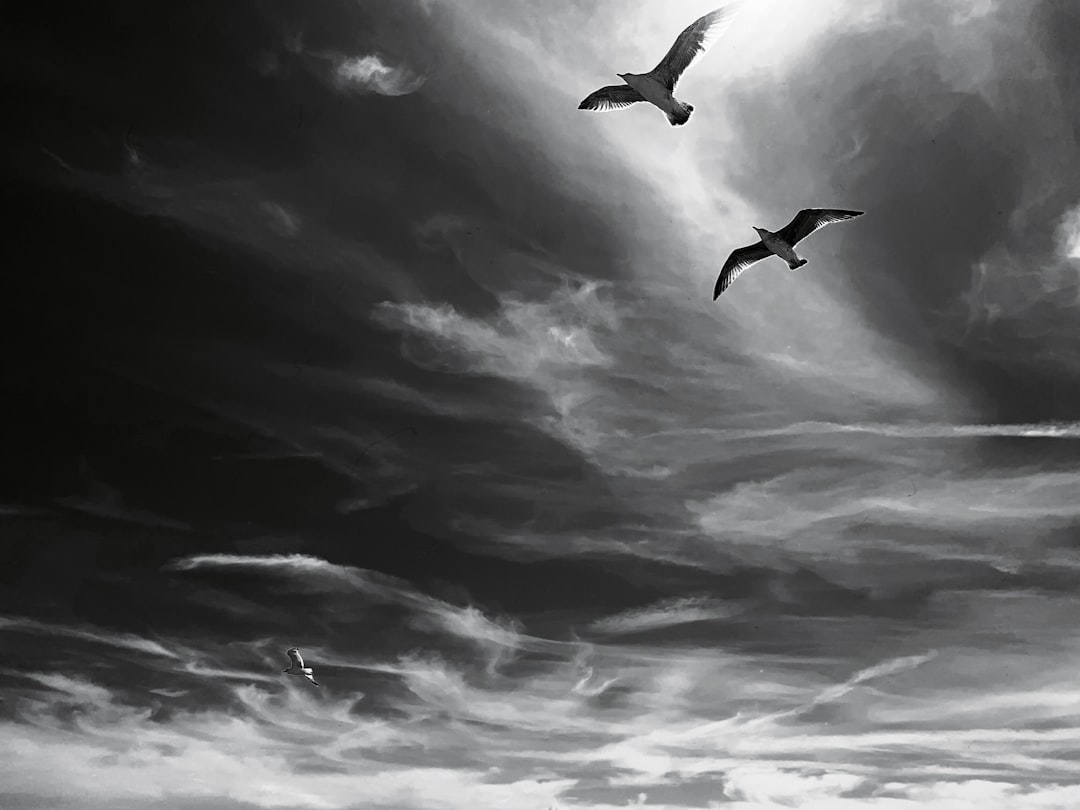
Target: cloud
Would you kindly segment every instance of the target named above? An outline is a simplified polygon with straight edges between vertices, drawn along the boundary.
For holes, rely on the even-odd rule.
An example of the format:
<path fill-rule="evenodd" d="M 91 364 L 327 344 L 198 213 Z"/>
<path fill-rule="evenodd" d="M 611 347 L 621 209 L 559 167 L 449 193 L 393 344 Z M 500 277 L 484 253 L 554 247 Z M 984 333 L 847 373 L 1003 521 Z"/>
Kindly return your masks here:
<path fill-rule="evenodd" d="M 1067 257 L 1073 259 L 1080 259 L 1080 205 L 1063 216 L 1060 222 L 1057 235 L 1059 250 Z"/>
<path fill-rule="evenodd" d="M 157 641 L 140 637 L 129 633 L 114 633 L 101 630 L 76 628 L 46 622 L 26 617 L 0 616 L 0 631 L 29 633 L 33 634 L 65 637 L 104 645 L 120 649 L 135 651 L 148 655 L 169 658 L 178 658 L 177 654 L 171 651 Z"/>
<path fill-rule="evenodd" d="M 1055 535 L 1080 519 L 1080 512 L 1062 497 L 1076 483 L 1073 473 L 1023 468 L 983 469 L 978 476 L 970 476 L 963 461 L 955 459 L 939 464 L 927 450 L 914 443 L 895 447 L 886 466 L 874 459 L 883 449 L 875 439 L 864 447 L 849 443 L 836 459 L 799 460 L 793 471 L 759 476 L 749 472 L 717 495 L 687 502 L 685 507 L 715 548 L 726 550 L 745 562 L 769 565 L 810 564 L 855 587 L 890 593 L 936 576 L 940 563 L 948 560 L 977 562 L 1005 572 L 1044 566 L 1073 570 L 1080 561 L 1060 547 Z M 1029 541 L 1021 547 L 997 538 L 996 532 L 1024 532 Z M 751 453 L 743 465 L 749 467 L 759 451 Z"/>
<path fill-rule="evenodd" d="M 1054 422 L 1005 424 L 945 424 L 923 423 L 894 424 L 805 422 L 779 427 L 755 429 L 688 429 L 684 431 L 668 431 L 641 437 L 649 438 L 681 434 L 709 438 L 737 440 L 789 436 L 806 436 L 836 434 L 864 434 L 901 439 L 994 438 L 1080 438 L 1080 422 Z"/>
<path fill-rule="evenodd" d="M 596 620 L 590 624 L 590 629 L 600 633 L 618 635 L 656 630 L 694 622 L 712 621 L 728 618 L 741 612 L 741 608 L 737 605 L 703 597 L 683 597 L 664 601 L 644 608 L 631 610 L 615 615 Z"/>
<path fill-rule="evenodd" d="M 27 672 L 17 674 L 37 682 L 51 690 L 60 693 L 78 703 L 97 705 L 111 701 L 112 693 L 108 690 L 82 678 L 68 676 L 58 673 L 39 673 Z M 9 670 L 7 674 L 16 674 Z"/>
<path fill-rule="evenodd" d="M 543 393 L 552 413 L 531 417 L 537 426 L 587 451 L 593 451 L 605 436 L 600 422 L 591 415 L 591 403 L 598 390 L 590 373 L 612 366 L 613 359 L 601 345 L 613 336 L 620 323 L 615 305 L 603 292 L 605 286 L 595 281 L 565 283 L 546 299 L 529 301 L 512 294 L 500 295 L 499 311 L 490 319 L 474 318 L 458 312 L 453 306 L 386 302 L 375 310 L 375 318 L 385 326 L 424 338 L 424 344 L 405 343 L 408 359 L 422 366 L 439 369 L 456 369 L 491 375 L 523 384 Z"/>
<path fill-rule="evenodd" d="M 589 697 L 596 697 L 603 694 L 610 687 L 618 682 L 618 678 L 615 677 L 602 680 L 598 683 L 593 682 L 594 672 L 593 667 L 587 667 L 581 678 L 576 682 L 572 688 L 573 693 L 585 695 Z"/>
<path fill-rule="evenodd" d="M 118 521 L 129 522 L 153 528 L 164 528 L 180 531 L 189 531 L 191 527 L 186 524 L 128 504 L 122 492 L 108 482 L 102 480 L 91 467 L 84 456 L 79 461 L 80 494 L 56 499 L 55 503 L 61 506 L 95 516 Z"/>
<path fill-rule="evenodd" d="M 384 323 L 428 336 L 436 346 L 465 361 L 467 368 L 525 382 L 571 370 L 608 364 L 609 359 L 595 344 L 594 329 L 615 328 L 616 320 L 611 305 L 599 297 L 600 284 L 588 281 L 575 289 L 563 288 L 546 301 L 525 301 L 507 295 L 492 323 L 459 314 L 451 305 L 401 304 L 390 302 L 383 303 L 376 314 Z"/>
<path fill-rule="evenodd" d="M 2 723 L 4 733 L 0 748 L 0 776 L 6 793 L 27 793 L 56 802 L 88 802 L 132 799 L 154 802 L 233 800 L 264 808 L 296 807 L 326 810 L 359 806 L 357 797 L 362 795 L 364 806 L 389 807 L 415 804 L 437 808 L 502 808 L 516 801 L 549 802 L 568 784 L 564 781 L 523 779 L 502 781 L 481 768 L 467 769 L 396 765 L 350 756 L 347 767 L 305 769 L 294 745 L 306 746 L 315 763 L 322 753 L 332 754 L 343 736 L 362 748 L 386 739 L 376 724 L 353 718 L 344 723 L 340 704 L 321 710 L 290 694 L 275 702 L 253 687 L 236 688 L 247 710 L 243 719 L 213 710 L 182 712 L 163 722 L 147 723 L 148 712 L 125 705 L 99 685 L 51 680 L 52 685 L 62 687 L 63 698 L 50 692 L 23 704 L 22 711 L 31 724 Z M 55 709 L 70 696 L 95 699 L 86 703 L 74 734 L 55 718 Z M 263 705 L 257 724 L 250 712 Z"/>
<path fill-rule="evenodd" d="M 730 801 L 751 803 L 764 806 L 783 806 L 800 807 L 814 801 L 840 798 L 864 784 L 864 779 L 856 775 L 840 773 L 823 773 L 815 775 L 790 771 L 768 766 L 742 766 L 725 771 L 723 793 Z"/>
<path fill-rule="evenodd" d="M 149 690 L 152 694 L 156 694 L 168 698 L 177 698 L 188 694 L 188 690 L 178 689 L 157 688 Z"/>
<path fill-rule="evenodd" d="M 399 605 L 412 611 L 412 626 L 464 640 L 485 651 L 489 657 L 488 664 L 492 668 L 528 641 L 513 623 L 494 620 L 472 605 L 460 607 L 421 593 L 402 580 L 381 573 L 333 563 L 304 554 L 261 555 L 209 554 L 177 559 L 170 562 L 167 567 L 177 571 L 196 571 L 202 569 L 231 569 L 257 572 L 262 571 L 284 577 L 315 592 L 330 590 L 361 594 L 374 601 Z"/>
<path fill-rule="evenodd" d="M 835 701 L 845 696 L 856 687 L 866 682 L 916 668 L 934 659 L 937 655 L 936 650 L 925 654 L 899 657 L 879 663 L 860 671 L 843 683 L 827 688 L 814 697 L 810 703 L 805 706 L 773 716 L 767 716 L 754 722 L 767 722 L 777 718 L 795 715 L 819 705 Z"/>
<path fill-rule="evenodd" d="M 231 554 L 205 554 L 171 560 L 166 567 L 179 571 L 190 571 L 205 568 L 242 568 L 258 570 L 277 571 L 302 575 L 311 573 L 326 578 L 348 583 L 355 581 L 350 569 L 344 566 L 339 566 L 322 559 L 302 554 L 243 555 Z"/>
<path fill-rule="evenodd" d="M 41 151 L 63 169 L 68 172 L 72 172 L 74 171 L 73 167 L 54 152 L 44 147 L 40 147 Z"/>
<path fill-rule="evenodd" d="M 356 712 L 357 691 L 347 685 L 346 668 L 336 663 L 334 682 L 323 692 L 257 683 L 210 680 L 231 697 L 229 710 L 198 701 L 149 722 L 149 710 L 129 706 L 111 689 L 84 676 L 47 675 L 36 680 L 49 691 L 19 698 L 18 722 L 4 721 L 0 736 L 0 778 L 8 791 L 30 791 L 65 805 L 136 797 L 145 802 L 235 800 L 263 807 L 352 808 L 360 794 L 368 807 L 427 806 L 450 810 L 536 800 L 589 809 L 620 806 L 618 785 L 635 786 L 629 800 L 644 792 L 648 806 L 687 808 L 699 805 L 679 798 L 679 787 L 712 777 L 713 797 L 736 807 L 873 807 L 887 796 L 943 810 L 961 794 L 976 791 L 977 772 L 1014 774 L 995 809 L 1022 795 L 1047 803 L 1069 797 L 1062 787 L 1024 777 L 1042 762 L 1050 780 L 1066 766 L 1052 752 L 1080 744 L 1075 730 L 994 729 L 989 703 L 966 717 L 941 712 L 952 696 L 926 690 L 926 679 L 899 680 L 874 697 L 881 708 L 917 710 L 917 716 L 883 716 L 880 729 L 814 720 L 804 709 L 827 702 L 843 706 L 856 697 L 856 687 L 916 669 L 935 659 L 933 654 L 902 656 L 866 667 L 834 686 L 806 676 L 805 663 L 788 665 L 789 689 L 774 681 L 784 669 L 715 650 L 619 651 L 594 643 L 588 653 L 623 685 L 633 699 L 611 703 L 603 692 L 579 688 L 581 652 L 505 677 L 479 681 L 436 655 L 409 655 L 381 670 L 400 679 L 406 691 L 393 697 L 385 715 Z M 936 773 L 908 764 L 904 781 L 896 780 L 896 759 L 914 751 L 922 762 L 946 762 Z M 65 706 L 81 705 L 76 729 L 64 727 Z M 620 774 L 608 787 L 589 774 Z M 980 682 L 988 687 L 1000 673 L 984 669 Z M 793 700 L 800 712 L 769 711 Z M 1050 676 L 1067 684 L 1071 666 Z M 312 564 L 293 560 L 293 570 L 312 570 Z M 43 780 L 46 767 L 61 778 Z M 920 730 L 912 723 L 937 720 Z"/>
<path fill-rule="evenodd" d="M 400 96 L 415 92 L 424 84 L 425 77 L 415 73 L 403 66 L 391 66 L 384 63 L 378 54 L 350 57 L 339 57 L 336 61 L 334 77 L 339 87 L 349 90 L 367 91 L 389 96 Z"/>
<path fill-rule="evenodd" d="M 289 237 L 297 235 L 300 228 L 298 219 L 295 213 L 290 211 L 280 204 L 264 201 L 261 206 L 267 214 L 273 227 L 280 233 Z"/>
<path fill-rule="evenodd" d="M 563 679 L 536 677 L 527 692 L 512 683 L 501 689 L 497 683 L 482 689 L 469 683 L 462 672 L 437 658 L 406 657 L 401 663 L 399 672 L 406 687 L 425 704 L 458 717 L 510 730 L 513 736 L 540 734 L 588 734 L 593 730 L 592 721 L 579 713 L 585 698 L 567 687 Z"/>

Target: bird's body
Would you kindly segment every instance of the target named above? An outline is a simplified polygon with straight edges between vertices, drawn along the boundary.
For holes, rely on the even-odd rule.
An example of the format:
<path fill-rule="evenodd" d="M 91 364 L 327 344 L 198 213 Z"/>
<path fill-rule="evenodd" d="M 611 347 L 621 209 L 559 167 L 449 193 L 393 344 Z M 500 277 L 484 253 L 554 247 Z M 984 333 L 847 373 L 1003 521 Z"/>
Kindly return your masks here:
<path fill-rule="evenodd" d="M 287 654 L 291 662 L 289 667 L 282 670 L 283 673 L 291 675 L 301 676 L 305 678 L 315 686 L 320 686 L 314 677 L 312 667 L 305 667 L 303 659 L 298 649 L 296 647 L 288 649 Z"/>
<path fill-rule="evenodd" d="M 807 264 L 807 260 L 798 256 L 794 248 L 797 243 L 818 229 L 826 225 L 860 216 L 865 212 L 842 209 L 803 209 L 783 228 L 776 232 L 754 227 L 760 238 L 757 243 L 734 250 L 727 259 L 717 279 L 714 289 L 714 300 L 720 296 L 747 267 L 773 254 L 787 261 L 789 269 L 794 270 Z"/>
<path fill-rule="evenodd" d="M 665 86 L 661 81 L 649 74 L 641 74 L 625 73 L 617 75 L 625 81 L 627 85 L 639 94 L 643 100 L 654 105 L 663 111 L 673 125 L 680 125 L 688 120 L 693 107 L 674 98 L 672 90 Z"/>
<path fill-rule="evenodd" d="M 639 102 L 651 103 L 665 113 L 672 126 L 685 125 L 693 111 L 694 107 L 674 97 L 675 86 L 688 67 L 701 57 L 735 15 L 731 6 L 717 9 L 703 16 L 682 31 L 665 56 L 653 70 L 645 74 L 625 73 L 617 74 L 626 84 L 603 87 L 586 97 L 579 105 L 579 109 L 592 110 L 607 110 L 620 108 Z"/>
<path fill-rule="evenodd" d="M 763 245 L 772 253 L 788 262 L 790 269 L 794 270 L 806 263 L 805 259 L 800 259 L 795 252 L 793 246 L 784 240 L 780 234 L 771 232 L 765 229 L 755 227 L 754 230 L 758 233 Z"/>

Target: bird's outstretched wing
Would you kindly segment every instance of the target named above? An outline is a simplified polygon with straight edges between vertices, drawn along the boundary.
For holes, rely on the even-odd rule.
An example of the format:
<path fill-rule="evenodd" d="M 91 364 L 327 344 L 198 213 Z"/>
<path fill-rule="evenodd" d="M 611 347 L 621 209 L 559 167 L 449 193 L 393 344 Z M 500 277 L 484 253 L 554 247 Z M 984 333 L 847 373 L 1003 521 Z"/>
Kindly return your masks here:
<path fill-rule="evenodd" d="M 311 672 L 305 672 L 304 675 L 313 685 L 318 686 L 320 685 L 315 679 Z"/>
<path fill-rule="evenodd" d="M 659 64 L 649 74 L 673 92 L 681 75 L 698 59 L 703 55 L 720 36 L 736 15 L 733 3 L 706 14 L 684 29 Z"/>
<path fill-rule="evenodd" d="M 295 666 L 302 670 L 304 667 L 303 659 L 298 649 L 294 647 L 287 650 L 287 654 Z"/>
<path fill-rule="evenodd" d="M 718 298 L 746 268 L 755 263 L 772 255 L 771 251 L 760 242 L 734 250 L 727 259 L 717 279 L 714 289 L 714 301 Z"/>
<path fill-rule="evenodd" d="M 645 101 L 644 97 L 633 88 L 626 84 L 607 86 L 595 91 L 584 99 L 579 105 L 578 109 L 591 110 L 611 110 L 625 107 L 637 102 Z"/>
<path fill-rule="evenodd" d="M 798 242 L 811 234 L 818 229 L 827 225 L 861 216 L 864 212 L 860 211 L 837 209 L 803 209 L 797 213 L 791 221 L 778 232 L 778 236 L 790 245 L 794 246 Z"/>

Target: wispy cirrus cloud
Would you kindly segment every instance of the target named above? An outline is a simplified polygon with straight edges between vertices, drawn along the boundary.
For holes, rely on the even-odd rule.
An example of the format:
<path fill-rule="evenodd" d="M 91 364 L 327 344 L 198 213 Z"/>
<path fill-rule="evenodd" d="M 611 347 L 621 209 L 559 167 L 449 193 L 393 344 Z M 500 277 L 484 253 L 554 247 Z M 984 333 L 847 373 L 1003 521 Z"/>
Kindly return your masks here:
<path fill-rule="evenodd" d="M 405 350 L 410 359 L 419 365 L 438 369 L 457 369 L 496 376 L 539 390 L 545 395 L 551 414 L 539 416 L 523 414 L 543 429 L 587 451 L 592 451 L 606 436 L 601 420 L 592 415 L 591 401 L 599 391 L 591 374 L 611 366 L 615 360 L 604 347 L 619 326 L 618 308 L 600 282 L 566 282 L 543 300 L 527 300 L 508 294 L 500 295 L 500 307 L 494 318 L 484 319 L 462 314 L 449 304 L 437 305 L 385 302 L 374 311 L 377 322 L 406 334 Z M 419 344 L 409 338 L 415 336 L 424 341 Z"/>
<path fill-rule="evenodd" d="M 281 234 L 292 237 L 297 235 L 300 229 L 300 224 L 296 214 L 278 203 L 264 201 L 261 207 L 266 213 L 275 229 Z"/>
<path fill-rule="evenodd" d="M 191 571 L 200 569 L 229 568 L 259 570 L 301 575 L 312 574 L 325 580 L 329 579 L 346 584 L 360 581 L 362 577 L 356 577 L 349 567 L 336 565 L 320 558 L 299 554 L 244 555 L 234 554 L 203 554 L 189 557 L 179 558 L 169 562 L 166 567 L 178 571 Z"/>
<path fill-rule="evenodd" d="M 126 633 L 117 633 L 95 629 L 88 629 L 47 622 L 28 617 L 0 616 L 0 632 L 18 632 L 50 636 L 65 637 L 166 658 L 177 658 L 178 655 L 157 641 Z"/>
<path fill-rule="evenodd" d="M 681 597 L 630 610 L 594 621 L 589 626 L 590 630 L 604 634 L 621 635 L 662 629 L 684 624 L 725 619 L 738 614 L 743 608 L 737 604 L 704 597 Z"/>
<path fill-rule="evenodd" d="M 229 569 L 253 572 L 263 572 L 284 578 L 286 584 L 298 585 L 307 590 L 324 591 L 329 589 L 344 593 L 355 593 L 377 602 L 400 605 L 412 612 L 411 623 L 418 628 L 452 636 L 476 645 L 490 654 L 489 666 L 493 666 L 508 654 L 526 644 L 528 640 L 513 623 L 492 619 L 474 605 L 457 606 L 419 592 L 404 581 L 382 573 L 334 563 L 304 554 L 269 555 L 209 554 L 177 559 L 169 563 L 167 568 L 178 571 Z"/>
<path fill-rule="evenodd" d="M 894 436 L 827 431 L 822 434 L 790 434 L 807 437 L 792 445 L 774 437 L 755 442 L 717 442 L 731 458 L 739 458 L 744 471 L 724 484 L 721 491 L 685 501 L 686 513 L 716 550 L 731 553 L 741 560 L 769 565 L 809 564 L 855 585 L 874 590 L 913 587 L 916 582 L 945 572 L 934 564 L 949 561 L 1014 573 L 1036 569 L 1074 571 L 1080 560 L 1061 538 L 1080 517 L 1063 495 L 1075 485 L 1076 476 L 1066 469 L 1054 470 L 1030 466 L 981 467 L 977 476 L 970 471 L 978 462 L 969 445 L 947 455 L 921 437 L 893 446 Z M 780 474 L 757 465 L 767 459 L 791 459 Z M 1018 547 L 999 532 L 1023 532 L 1029 540 Z M 853 436 L 841 445 L 832 437 Z"/>
<path fill-rule="evenodd" d="M 1080 438 L 1080 422 L 1057 422 L 1002 424 L 939 424 L 916 422 L 905 424 L 804 422 L 784 426 L 756 429 L 750 428 L 690 429 L 654 434 L 642 438 L 651 438 L 655 436 L 693 435 L 703 438 L 714 437 L 720 439 L 750 439 L 789 436 L 807 436 L 837 434 L 863 434 L 900 439 L 995 438 Z"/>
<path fill-rule="evenodd" d="M 61 693 L 65 698 L 81 704 L 104 704 L 112 701 L 112 692 L 108 689 L 100 686 L 84 678 L 71 676 L 60 673 L 18 672 L 7 670 L 4 674 L 20 676 L 36 682 L 54 692 Z"/>
<path fill-rule="evenodd" d="M 596 331 L 615 329 L 617 318 L 613 305 L 601 296 L 601 285 L 589 281 L 572 289 L 568 286 L 555 292 L 547 301 L 527 301 L 508 296 L 502 300 L 498 315 L 491 322 L 460 314 L 450 305 L 384 303 L 375 312 L 383 323 L 425 336 L 451 360 L 466 368 L 526 382 L 568 371 L 609 364 L 611 359 L 597 346 Z"/>

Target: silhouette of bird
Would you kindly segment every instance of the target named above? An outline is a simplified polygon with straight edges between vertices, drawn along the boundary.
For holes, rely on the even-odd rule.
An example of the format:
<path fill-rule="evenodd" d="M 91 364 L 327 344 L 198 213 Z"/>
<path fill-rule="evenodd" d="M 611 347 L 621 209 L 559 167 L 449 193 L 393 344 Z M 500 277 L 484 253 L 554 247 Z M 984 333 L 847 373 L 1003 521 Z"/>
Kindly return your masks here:
<path fill-rule="evenodd" d="M 807 264 L 807 260 L 799 257 L 794 250 L 795 245 L 821 227 L 860 216 L 866 212 L 840 209 L 803 209 L 782 229 L 774 233 L 762 228 L 754 227 L 761 240 L 756 243 L 736 249 L 728 257 L 717 279 L 714 289 L 714 301 L 720 296 L 747 267 L 772 255 L 776 255 L 788 262 L 789 269 L 793 271 Z"/>
<path fill-rule="evenodd" d="M 682 74 L 707 51 L 734 17 L 733 3 L 704 15 L 682 31 L 666 55 L 654 69 L 645 74 L 623 73 L 617 74 L 626 84 L 607 86 L 593 92 L 579 104 L 579 109 L 604 111 L 621 108 L 643 101 L 651 103 L 664 112 L 672 126 L 680 126 L 688 121 L 694 107 L 675 98 L 673 94 L 677 83 Z"/>
<path fill-rule="evenodd" d="M 287 654 L 291 660 L 290 666 L 282 670 L 283 673 L 291 675 L 301 675 L 316 686 L 320 686 L 314 677 L 312 668 L 304 666 L 304 661 L 298 649 L 294 647 L 287 650 Z"/>

